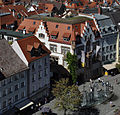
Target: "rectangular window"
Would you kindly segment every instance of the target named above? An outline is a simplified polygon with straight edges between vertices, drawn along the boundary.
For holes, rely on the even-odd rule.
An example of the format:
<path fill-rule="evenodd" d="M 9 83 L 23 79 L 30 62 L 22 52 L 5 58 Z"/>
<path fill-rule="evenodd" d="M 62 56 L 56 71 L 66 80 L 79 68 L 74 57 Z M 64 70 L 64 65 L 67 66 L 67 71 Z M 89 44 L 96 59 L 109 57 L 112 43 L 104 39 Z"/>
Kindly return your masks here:
<path fill-rule="evenodd" d="M 25 84 L 24 83 L 23 81 L 21 84 L 21 88 L 23 88 Z"/>
<path fill-rule="evenodd" d="M 18 95 L 15 95 L 15 102 L 18 101 Z"/>
<path fill-rule="evenodd" d="M 3 108 L 7 107 L 6 106 L 6 101 L 3 101 Z"/>
<path fill-rule="evenodd" d="M 114 50 L 116 50 L 116 45 L 114 45 Z"/>
<path fill-rule="evenodd" d="M 24 73 L 22 73 L 20 74 L 21 78 L 24 78 Z"/>
<path fill-rule="evenodd" d="M 54 45 L 50 44 L 50 50 L 53 52 L 57 52 L 57 45 Z"/>
<path fill-rule="evenodd" d="M 19 84 L 15 85 L 15 91 L 18 90 L 18 85 Z"/>
<path fill-rule="evenodd" d="M 58 28 L 58 25 L 56 25 L 56 28 Z"/>
<path fill-rule="evenodd" d="M 106 52 L 110 51 L 109 50 L 109 46 L 106 47 Z"/>
<path fill-rule="evenodd" d="M 11 87 L 9 88 L 8 89 L 8 94 L 12 93 L 12 91 Z"/>
<path fill-rule="evenodd" d="M 33 24 L 34 25 L 37 23 L 34 21 Z"/>
<path fill-rule="evenodd" d="M 13 37 L 9 37 L 8 35 L 7 40 L 9 41 L 13 41 Z"/>
<path fill-rule="evenodd" d="M 41 33 L 39 35 L 40 38 L 45 38 L 45 35 Z"/>
<path fill-rule="evenodd" d="M 66 47 L 63 47 L 62 45 L 61 50 L 62 55 L 63 54 L 67 54 L 67 52 L 70 52 L 70 48 Z"/>
<path fill-rule="evenodd" d="M 63 37 L 64 42 L 65 41 L 69 41 L 70 39 L 70 37 L 68 38 Z"/>
<path fill-rule="evenodd" d="M 67 30 L 70 30 L 70 26 L 68 26 Z"/>
<path fill-rule="evenodd" d="M 32 77 L 32 82 L 35 82 L 35 74 L 33 74 Z"/>
<path fill-rule="evenodd" d="M 38 74 L 38 78 L 40 81 L 41 77 L 41 71 L 39 71 Z"/>
<path fill-rule="evenodd" d="M 5 86 L 6 85 L 6 81 L 4 80 L 2 80 L 1 83 L 2 86 Z"/>
<path fill-rule="evenodd" d="M 45 68 L 44 71 L 44 75 L 47 76 L 47 68 Z"/>
<path fill-rule="evenodd" d="M 14 76 L 14 80 L 17 81 L 18 80 L 18 76 Z"/>
<path fill-rule="evenodd" d="M 47 59 L 45 57 L 45 66 L 47 66 Z"/>
<path fill-rule="evenodd" d="M 57 36 L 51 35 L 52 40 L 53 39 L 57 39 Z"/>
<path fill-rule="evenodd" d="M 8 105 L 11 105 L 12 103 L 12 98 L 9 98 L 8 101 Z"/>
<path fill-rule="evenodd" d="M 24 98 L 25 95 L 24 92 L 21 92 L 21 98 Z"/>
<path fill-rule="evenodd" d="M 11 77 L 7 79 L 7 82 L 8 84 L 11 83 L 12 79 L 11 81 Z"/>
<path fill-rule="evenodd" d="M 3 90 L 3 97 L 6 96 L 6 90 Z"/>

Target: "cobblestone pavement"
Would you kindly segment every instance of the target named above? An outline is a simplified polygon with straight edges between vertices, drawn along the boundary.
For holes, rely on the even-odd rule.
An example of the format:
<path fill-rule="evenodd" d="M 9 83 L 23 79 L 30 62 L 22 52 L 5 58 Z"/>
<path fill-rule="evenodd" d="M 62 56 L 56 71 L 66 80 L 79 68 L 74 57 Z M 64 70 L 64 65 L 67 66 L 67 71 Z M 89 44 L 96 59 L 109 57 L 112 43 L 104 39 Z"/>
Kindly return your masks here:
<path fill-rule="evenodd" d="M 98 115 L 114 115 L 116 110 L 116 109 L 120 109 L 120 74 L 119 74 L 115 76 L 104 76 L 100 78 L 105 81 L 109 81 L 110 84 L 113 85 L 114 89 L 113 92 L 114 90 L 114 95 L 111 99 L 104 103 L 96 106 L 100 112 L 100 114 Z M 45 106 L 46 106 L 52 109 L 52 112 L 56 113 L 58 115 L 64 115 L 63 111 L 59 111 L 59 110 L 54 108 L 54 106 L 55 100 L 51 101 L 51 102 L 44 105 Z M 90 82 L 87 82 L 84 84 L 79 86 L 79 90 L 82 91 L 83 87 L 83 85 L 85 85 L 86 88 L 89 87 Z M 112 101 L 114 106 L 115 107 L 111 107 L 110 105 L 110 101 Z M 34 113 L 34 115 L 40 115 L 40 111 L 36 112 L 38 113 Z M 69 112 L 67 112 L 70 114 L 73 114 Z M 117 82 L 116 84 L 116 80 L 117 78 Z"/>

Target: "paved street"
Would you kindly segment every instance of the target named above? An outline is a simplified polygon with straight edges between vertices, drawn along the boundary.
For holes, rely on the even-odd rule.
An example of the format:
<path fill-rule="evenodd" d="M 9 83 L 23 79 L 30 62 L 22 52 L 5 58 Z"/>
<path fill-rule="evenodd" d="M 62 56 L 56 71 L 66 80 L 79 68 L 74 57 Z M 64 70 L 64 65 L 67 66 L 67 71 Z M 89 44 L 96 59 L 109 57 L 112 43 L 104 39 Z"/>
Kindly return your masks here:
<path fill-rule="evenodd" d="M 105 81 L 109 81 L 112 86 L 113 84 L 114 90 L 114 95 L 111 99 L 104 103 L 96 106 L 100 112 L 100 114 L 98 115 L 114 115 L 115 112 L 114 111 L 119 108 L 120 108 L 120 84 L 116 84 L 116 79 L 117 77 L 117 81 L 120 82 L 120 73 L 119 75 L 113 76 L 101 77 L 101 79 Z M 56 100 L 51 101 L 50 103 L 48 103 L 45 105 L 44 106 L 50 107 L 54 113 L 56 113 L 58 115 L 63 115 L 63 111 L 58 111 L 58 109 L 55 109 L 54 106 L 54 101 Z M 85 83 L 85 87 L 87 88 L 89 86 L 90 82 L 86 82 L 88 83 Z M 109 102 L 111 101 L 114 103 L 112 104 L 116 106 L 112 107 L 111 107 Z M 83 85 L 81 85 L 80 87 L 79 85 L 79 90 L 82 91 L 83 87 Z M 36 114 L 33 115 L 40 115 L 40 114 L 39 110 Z"/>

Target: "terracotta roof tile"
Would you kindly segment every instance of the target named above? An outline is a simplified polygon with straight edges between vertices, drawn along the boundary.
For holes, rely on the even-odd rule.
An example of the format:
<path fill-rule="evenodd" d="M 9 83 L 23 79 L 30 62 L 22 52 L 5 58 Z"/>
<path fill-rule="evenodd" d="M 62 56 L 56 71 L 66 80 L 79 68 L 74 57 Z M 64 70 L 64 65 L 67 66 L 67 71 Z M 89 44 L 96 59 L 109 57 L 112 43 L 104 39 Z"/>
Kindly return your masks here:
<path fill-rule="evenodd" d="M 52 31 L 51 34 L 51 35 L 58 36 L 56 35 L 60 32 L 56 31 Z"/>
<path fill-rule="evenodd" d="M 36 48 L 37 49 L 40 45 L 40 43 L 36 42 L 34 42 L 34 48 Z"/>
<path fill-rule="evenodd" d="M 19 30 L 22 30 L 26 27 L 21 25 L 20 25 L 19 28 Z"/>
<path fill-rule="evenodd" d="M 28 62 L 29 63 L 43 57 L 49 54 L 50 54 L 50 52 L 40 40 L 35 36 L 31 36 L 29 37 L 17 40 L 18 43 L 20 47 Z M 27 51 L 27 47 L 25 46 L 29 45 L 34 46 L 35 41 L 36 42 L 41 44 L 40 45 L 42 46 L 42 48 L 45 52 L 45 53 L 41 55 L 36 57 L 37 56 L 31 57 L 31 56 L 30 52 Z M 29 47 L 28 49 L 30 50 Z"/>
<path fill-rule="evenodd" d="M 22 22 L 16 31 L 20 30 L 21 26 L 24 26 L 26 30 L 26 33 L 29 33 L 29 29 L 31 28 L 35 28 L 35 34 L 38 29 L 40 24 L 41 24 L 41 20 L 34 20 L 25 18 L 23 22 L 22 20 Z"/>
<path fill-rule="evenodd" d="M 28 44 L 27 47 L 27 51 L 31 52 L 30 51 L 32 50 L 33 46 Z"/>
<path fill-rule="evenodd" d="M 34 32 L 35 31 L 35 27 L 31 27 L 27 30 L 30 32 Z"/>
<path fill-rule="evenodd" d="M 63 37 L 68 38 L 69 38 L 71 34 L 69 33 L 65 33 L 64 32 Z"/>

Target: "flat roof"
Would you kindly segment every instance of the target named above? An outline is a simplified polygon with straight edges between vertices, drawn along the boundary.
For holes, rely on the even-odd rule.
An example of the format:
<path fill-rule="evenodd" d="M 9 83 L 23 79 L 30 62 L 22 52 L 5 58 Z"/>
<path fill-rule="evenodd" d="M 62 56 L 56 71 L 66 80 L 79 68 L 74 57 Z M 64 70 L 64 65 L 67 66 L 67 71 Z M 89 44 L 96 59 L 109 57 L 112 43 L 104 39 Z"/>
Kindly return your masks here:
<path fill-rule="evenodd" d="M 37 15 L 33 15 L 29 17 L 28 18 L 28 19 L 41 20 L 55 22 L 62 23 L 71 24 L 75 24 L 89 20 L 93 20 L 91 19 L 86 17 L 80 16 L 68 18 L 63 18 L 53 17 L 49 17 Z"/>

